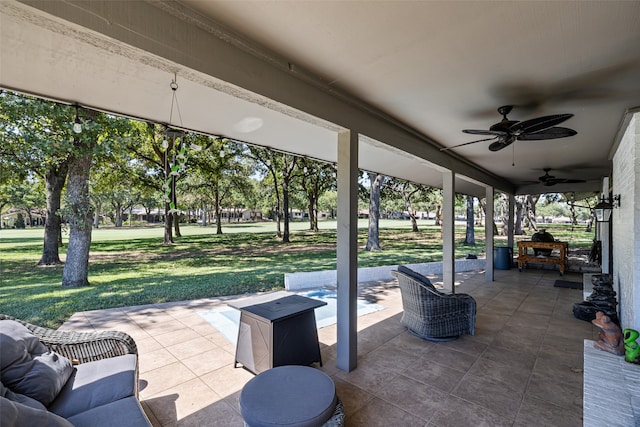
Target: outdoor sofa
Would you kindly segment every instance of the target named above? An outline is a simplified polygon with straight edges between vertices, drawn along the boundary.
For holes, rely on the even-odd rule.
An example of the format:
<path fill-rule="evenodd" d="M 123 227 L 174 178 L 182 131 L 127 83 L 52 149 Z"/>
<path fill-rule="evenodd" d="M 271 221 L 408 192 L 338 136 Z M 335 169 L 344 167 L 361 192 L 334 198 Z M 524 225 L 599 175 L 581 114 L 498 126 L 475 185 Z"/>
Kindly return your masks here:
<path fill-rule="evenodd" d="M 0 423 L 1 427 L 26 426 L 76 427 L 83 426 L 99 427 L 114 426 L 151 426 L 138 399 L 138 361 L 136 344 L 130 336 L 121 332 L 109 331 L 93 333 L 81 333 L 61 331 L 39 327 L 0 313 Z"/>
<path fill-rule="evenodd" d="M 397 278 L 400 288 L 403 307 L 403 314 L 401 320 L 402 325 L 408 328 L 409 332 L 421 338 L 434 341 L 451 340 L 465 334 L 473 335 L 475 330 L 476 302 L 469 294 L 447 294 L 439 291 L 431 283 L 428 278 L 404 266 L 399 266 L 397 271 L 392 271 L 392 275 Z"/>

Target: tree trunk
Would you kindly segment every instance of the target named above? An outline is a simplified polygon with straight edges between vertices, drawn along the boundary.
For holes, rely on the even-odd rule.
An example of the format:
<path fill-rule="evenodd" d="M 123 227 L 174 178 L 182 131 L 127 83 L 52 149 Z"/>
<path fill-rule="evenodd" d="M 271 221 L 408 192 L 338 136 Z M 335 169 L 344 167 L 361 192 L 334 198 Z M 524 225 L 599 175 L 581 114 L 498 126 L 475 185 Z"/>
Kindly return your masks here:
<path fill-rule="evenodd" d="M 222 226 L 221 221 L 222 223 L 221 212 L 222 208 L 221 208 L 219 191 L 217 185 L 214 190 L 214 201 L 215 205 L 216 225 L 216 234 L 223 234 L 222 230 Z"/>
<path fill-rule="evenodd" d="M 466 233 L 464 243 L 462 244 L 475 246 L 475 243 L 474 216 L 474 197 L 467 194 L 466 225 Z"/>
<path fill-rule="evenodd" d="M 173 212 L 173 219 L 175 235 L 177 237 L 181 237 L 179 222 L 180 215 L 179 212 Z"/>
<path fill-rule="evenodd" d="M 514 235 L 524 235 L 523 223 L 525 207 L 525 201 L 524 196 L 515 196 L 515 214 Z"/>
<path fill-rule="evenodd" d="M 410 218 L 412 225 L 412 231 L 417 233 L 419 230 L 417 223 L 415 214 L 413 211 L 411 203 L 411 195 L 414 193 L 408 193 L 406 190 L 406 184 L 401 187 L 401 192 L 405 205 L 405 207 L 410 216 Z"/>
<path fill-rule="evenodd" d="M 46 213 L 44 237 L 43 252 L 38 265 L 48 265 L 61 264 L 59 256 L 59 239 L 61 239 L 61 219 L 58 213 L 61 205 L 61 194 L 66 180 L 68 169 L 68 164 L 66 162 L 57 169 L 51 169 L 47 171 L 45 175 L 46 195 Z"/>
<path fill-rule="evenodd" d="M 117 201 L 114 206 L 116 211 L 115 222 L 115 227 L 120 228 L 118 227 L 122 227 L 123 219 L 122 220 L 123 214 L 122 202 Z"/>
<path fill-rule="evenodd" d="M 437 226 L 441 225 L 441 215 L 442 217 L 441 209 L 442 209 L 441 205 L 436 205 L 435 216 L 435 224 L 433 224 Z"/>
<path fill-rule="evenodd" d="M 284 231 L 282 237 L 282 243 L 290 243 L 290 236 L 289 223 L 290 219 L 289 210 L 289 188 L 287 180 L 283 180 L 282 191 L 283 206 L 284 216 Z"/>
<path fill-rule="evenodd" d="M 62 276 L 62 287 L 79 287 L 88 285 L 88 268 L 91 239 L 93 210 L 89 197 L 89 178 L 92 154 L 88 153 L 72 160 L 69 169 L 69 176 L 67 188 L 67 195 L 70 206 L 66 206 L 69 213 L 69 224 L 70 234 L 66 260 Z"/>
<path fill-rule="evenodd" d="M 201 225 L 202 227 L 206 227 L 207 225 L 207 207 L 206 203 L 203 202 L 202 204 L 201 221 Z"/>
<path fill-rule="evenodd" d="M 94 221 L 93 225 L 97 230 L 99 227 L 99 222 L 101 207 L 101 203 L 97 203 L 95 204 Z"/>
<path fill-rule="evenodd" d="M 368 234 L 368 239 L 365 248 L 366 251 L 377 251 L 381 250 L 379 239 L 379 219 L 380 215 L 379 211 L 380 197 L 380 190 L 384 176 L 376 173 L 368 173 L 371 188 L 370 189 L 369 221 Z"/>
<path fill-rule="evenodd" d="M 173 230 L 172 223 L 173 216 L 170 210 L 170 203 L 165 201 L 165 206 L 164 213 L 165 211 L 164 226 L 164 238 L 163 245 L 169 245 L 174 243 L 173 239 L 172 230 Z"/>

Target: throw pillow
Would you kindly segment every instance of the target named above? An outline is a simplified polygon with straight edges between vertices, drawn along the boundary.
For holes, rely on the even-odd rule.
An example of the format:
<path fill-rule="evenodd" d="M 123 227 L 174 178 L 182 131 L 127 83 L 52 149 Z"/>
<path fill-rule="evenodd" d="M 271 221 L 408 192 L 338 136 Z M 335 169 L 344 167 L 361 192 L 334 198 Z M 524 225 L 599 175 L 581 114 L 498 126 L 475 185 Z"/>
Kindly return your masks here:
<path fill-rule="evenodd" d="M 69 378 L 73 371 L 73 367 L 70 360 L 54 352 L 48 350 L 23 324 L 10 320 L 1 320 L 0 325 L 0 381 L 12 391 L 32 398 L 47 406 L 53 401 Z"/>
<path fill-rule="evenodd" d="M 3 427 L 43 426 L 50 427 L 74 427 L 71 423 L 65 419 L 44 409 L 39 409 L 28 406 L 18 402 L 12 401 L 4 397 L 0 397 L 0 425 Z"/>
<path fill-rule="evenodd" d="M 27 396 L 21 394 L 17 394 L 13 392 L 7 388 L 0 382 L 0 397 L 4 397 L 11 401 L 19 403 L 37 409 L 46 410 L 46 408 L 43 404 L 36 400 Z"/>
<path fill-rule="evenodd" d="M 398 272 L 402 273 L 423 284 L 431 289 L 436 290 L 428 278 L 417 272 L 403 265 L 398 265 Z"/>

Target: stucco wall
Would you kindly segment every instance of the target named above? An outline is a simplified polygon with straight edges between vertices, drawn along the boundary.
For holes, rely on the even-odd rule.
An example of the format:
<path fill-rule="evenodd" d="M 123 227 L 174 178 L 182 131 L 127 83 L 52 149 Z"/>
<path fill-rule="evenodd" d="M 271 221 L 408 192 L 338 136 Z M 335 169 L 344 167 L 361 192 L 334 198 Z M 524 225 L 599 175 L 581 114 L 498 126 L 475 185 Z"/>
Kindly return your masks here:
<path fill-rule="evenodd" d="M 618 292 L 618 297 L 622 327 L 640 330 L 640 200 L 636 200 L 640 193 L 640 114 L 636 113 L 631 119 L 613 158 L 612 187 L 614 195 L 621 195 L 621 207 L 613 210 L 612 216 L 613 232 L 612 236 L 613 248 L 613 279 Z"/>

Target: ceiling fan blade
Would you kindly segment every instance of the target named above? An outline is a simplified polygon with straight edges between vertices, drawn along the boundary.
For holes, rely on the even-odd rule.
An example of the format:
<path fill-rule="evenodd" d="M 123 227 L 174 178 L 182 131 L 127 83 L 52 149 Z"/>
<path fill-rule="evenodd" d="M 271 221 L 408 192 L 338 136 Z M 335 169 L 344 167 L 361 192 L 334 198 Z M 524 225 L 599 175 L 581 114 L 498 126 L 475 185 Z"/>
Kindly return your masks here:
<path fill-rule="evenodd" d="M 480 130 L 466 129 L 461 131 L 468 134 L 481 135 L 491 135 L 500 136 L 505 135 L 508 133 L 507 132 L 499 130 Z"/>
<path fill-rule="evenodd" d="M 542 140 L 555 139 L 567 137 L 572 136 L 578 134 L 575 130 L 567 128 L 561 127 L 552 127 L 542 131 L 534 133 L 526 133 L 518 135 L 518 140 Z"/>
<path fill-rule="evenodd" d="M 560 114 L 556 115 L 550 115 L 519 122 L 509 128 L 510 131 L 517 134 L 539 132 L 555 126 L 573 117 L 573 114 Z"/>
<path fill-rule="evenodd" d="M 552 179 L 547 179 L 542 182 L 544 186 L 552 186 L 557 184 L 570 183 L 580 183 L 587 182 L 584 180 L 575 179 L 555 178 L 550 178 Z"/>
<path fill-rule="evenodd" d="M 479 142 L 490 141 L 488 140 L 493 140 L 496 138 L 495 136 L 491 138 L 482 139 L 464 143 L 460 144 L 450 147 L 445 147 L 440 149 L 440 151 L 445 151 L 464 146 L 474 144 Z"/>

